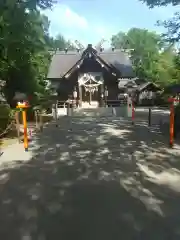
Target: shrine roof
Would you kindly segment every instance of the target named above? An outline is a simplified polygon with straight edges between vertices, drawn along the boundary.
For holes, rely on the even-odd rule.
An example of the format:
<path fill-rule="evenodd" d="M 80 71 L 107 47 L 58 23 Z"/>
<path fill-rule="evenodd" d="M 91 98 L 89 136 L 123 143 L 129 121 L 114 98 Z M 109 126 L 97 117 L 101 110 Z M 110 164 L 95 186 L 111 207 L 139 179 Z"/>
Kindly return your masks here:
<path fill-rule="evenodd" d="M 48 74 L 47 79 L 59 79 L 65 75 L 71 68 L 77 64 L 82 60 L 83 60 L 83 52 L 71 51 L 66 51 L 68 52 L 62 51 L 57 51 L 57 52 L 53 54 Z M 96 52 L 95 55 L 100 58 L 99 59 L 103 61 L 111 68 L 113 68 L 120 72 L 122 77 L 134 77 L 134 74 L 131 61 L 127 53 L 117 49 L 114 50 L 107 50 L 100 52 Z"/>
<path fill-rule="evenodd" d="M 145 82 L 147 83 L 140 84 L 137 89 L 139 92 L 143 91 L 147 89 L 151 91 L 161 91 L 162 90 L 159 86 L 152 82 Z"/>
<path fill-rule="evenodd" d="M 81 58 L 81 54 L 76 52 L 71 52 L 64 53 L 66 52 L 58 51 L 60 52 L 56 52 L 52 57 L 51 62 L 48 73 L 47 78 L 48 79 L 58 79 L 65 75 L 73 65 L 77 63 Z"/>
<path fill-rule="evenodd" d="M 112 66 L 117 69 L 117 70 L 121 72 L 123 78 L 124 77 L 134 77 L 134 71 L 133 73 L 132 63 L 128 54 L 118 49 L 113 50 L 115 51 L 110 50 L 104 51 L 99 53 L 99 55 L 104 61 L 108 63 L 108 65 Z"/>

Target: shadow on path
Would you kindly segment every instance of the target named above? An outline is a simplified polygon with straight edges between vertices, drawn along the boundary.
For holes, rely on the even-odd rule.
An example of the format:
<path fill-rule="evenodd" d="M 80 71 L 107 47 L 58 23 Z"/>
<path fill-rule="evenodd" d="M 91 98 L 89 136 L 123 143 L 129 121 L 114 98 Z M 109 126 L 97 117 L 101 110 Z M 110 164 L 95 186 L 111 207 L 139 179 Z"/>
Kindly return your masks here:
<path fill-rule="evenodd" d="M 42 239 L 53 240 L 59 239 L 66 240 L 74 239 L 81 240 L 90 240 L 145 239 L 155 239 L 160 240 L 180 238 L 180 225 L 179 190 L 180 176 L 178 171 L 179 165 L 179 150 L 168 151 L 161 135 L 148 131 L 147 127 L 139 126 L 133 127 L 124 121 L 105 119 L 74 119 L 71 123 L 68 118 L 61 118 L 58 129 L 52 124 L 45 128 L 42 134 L 37 135 L 37 147 L 31 146 L 34 155 L 30 161 L 26 162 L 16 161 L 16 166 L 6 166 L 1 170 L 0 177 L 1 184 L 0 213 L 0 239 L 15 240 L 23 239 L 44 240 Z"/>

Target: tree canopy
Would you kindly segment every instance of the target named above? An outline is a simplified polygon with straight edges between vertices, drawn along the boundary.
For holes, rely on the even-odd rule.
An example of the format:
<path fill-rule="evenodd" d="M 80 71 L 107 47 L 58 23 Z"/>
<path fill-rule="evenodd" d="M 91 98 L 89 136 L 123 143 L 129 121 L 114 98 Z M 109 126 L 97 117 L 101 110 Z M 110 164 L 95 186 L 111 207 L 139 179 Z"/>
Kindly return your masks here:
<path fill-rule="evenodd" d="M 180 4 L 180 0 L 139 0 L 142 2 L 146 3 L 149 7 L 154 8 L 152 7 L 159 6 L 157 7 L 162 6 L 168 6 L 166 5 L 170 4 L 174 6 L 176 6 Z"/>
<path fill-rule="evenodd" d="M 5 1 L 1 1 L 0 5 L 1 7 L 5 6 L 12 7 L 16 5 L 17 6 L 20 8 L 22 8 L 30 10 L 36 10 L 38 7 L 42 9 L 50 8 L 54 5 L 53 4 L 57 2 L 56 0 L 19 0 L 18 1 L 16 0 L 7 1 L 9 0 L 3 0 Z"/>
<path fill-rule="evenodd" d="M 159 35 L 157 33 L 148 31 L 148 30 L 136 28 L 132 28 L 126 33 L 120 32 L 116 35 L 112 36 L 112 44 L 114 47 L 123 49 L 129 53 L 131 58 L 136 75 L 140 78 L 144 78 L 148 81 L 152 81 L 162 85 L 166 85 L 171 82 L 175 82 L 180 81 L 178 77 L 179 75 L 179 60 L 178 62 L 179 56 L 175 53 L 175 49 L 172 44 L 167 44 L 167 42 Z"/>
<path fill-rule="evenodd" d="M 48 30 L 49 28 L 49 22 L 48 18 L 40 13 L 37 7 L 44 8 L 51 7 L 53 1 L 49 0 L 28 0 L 10 1 L 6 0 L 0 2 L 0 27 L 1 31 L 0 44 L 0 79 L 4 79 L 6 83 L 3 90 L 8 102 L 11 103 L 15 92 L 23 92 L 32 98 L 35 92 L 46 93 L 46 82 L 45 80 L 51 56 L 48 50 L 57 48 L 62 49 L 70 46 L 70 43 L 67 41 L 60 35 L 55 39 L 49 36 Z"/>

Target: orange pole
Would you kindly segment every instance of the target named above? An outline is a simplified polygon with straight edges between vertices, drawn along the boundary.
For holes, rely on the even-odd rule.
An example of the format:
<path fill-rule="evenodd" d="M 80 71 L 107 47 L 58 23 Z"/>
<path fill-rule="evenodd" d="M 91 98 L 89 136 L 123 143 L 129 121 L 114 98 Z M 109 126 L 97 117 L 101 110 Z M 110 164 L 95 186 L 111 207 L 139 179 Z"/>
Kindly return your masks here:
<path fill-rule="evenodd" d="M 174 104 L 172 103 L 170 107 L 170 147 L 173 147 L 174 141 Z"/>
<path fill-rule="evenodd" d="M 27 110 L 23 109 L 22 114 L 23 123 L 24 127 L 24 147 L 25 151 L 28 151 L 28 140 L 27 125 L 26 111 Z"/>

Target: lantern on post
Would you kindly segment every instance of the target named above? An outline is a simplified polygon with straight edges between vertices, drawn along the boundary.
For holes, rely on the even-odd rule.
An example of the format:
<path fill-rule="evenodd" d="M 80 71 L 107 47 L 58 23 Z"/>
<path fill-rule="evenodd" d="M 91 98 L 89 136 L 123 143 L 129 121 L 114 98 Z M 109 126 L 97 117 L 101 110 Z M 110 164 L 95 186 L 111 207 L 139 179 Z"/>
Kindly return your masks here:
<path fill-rule="evenodd" d="M 128 117 L 131 117 L 132 119 L 132 124 L 134 125 L 135 112 L 134 105 L 134 87 L 132 82 L 130 82 L 126 85 L 127 89 L 127 94 L 128 92 L 127 101 L 127 113 Z"/>
<path fill-rule="evenodd" d="M 77 106 L 76 105 L 77 97 L 77 91 L 75 86 L 73 93 L 73 107 Z"/>
<path fill-rule="evenodd" d="M 76 99 L 77 97 L 77 91 L 75 86 L 73 93 L 73 98 Z"/>
<path fill-rule="evenodd" d="M 127 90 L 127 94 L 128 92 L 129 97 L 133 97 L 132 96 L 134 92 L 134 85 L 132 81 L 130 81 L 126 84 Z"/>
<path fill-rule="evenodd" d="M 107 104 L 108 92 L 107 86 L 105 86 L 105 94 L 104 92 L 105 96 L 105 102 L 107 108 L 108 105 Z"/>
<path fill-rule="evenodd" d="M 43 128 L 42 124 L 42 120 L 41 113 L 42 109 L 40 105 L 38 105 L 33 108 L 35 114 L 36 128 L 37 129 L 42 131 L 42 126 Z"/>
<path fill-rule="evenodd" d="M 16 99 L 17 104 L 16 108 L 20 109 L 22 112 L 22 117 L 24 129 L 24 147 L 25 151 L 28 151 L 28 138 L 27 125 L 27 121 L 26 110 L 29 106 L 29 103 L 28 103 L 26 94 L 18 92 L 16 92 L 14 98 L 15 101 Z"/>
<path fill-rule="evenodd" d="M 58 122 L 57 124 L 58 116 L 58 98 L 57 100 L 58 95 L 57 91 L 53 91 L 52 96 L 53 101 L 54 103 L 52 105 L 52 111 L 53 119 L 55 120 L 55 124 L 57 128 L 58 126 Z"/>

